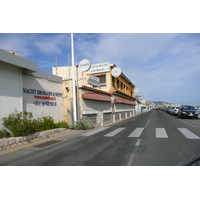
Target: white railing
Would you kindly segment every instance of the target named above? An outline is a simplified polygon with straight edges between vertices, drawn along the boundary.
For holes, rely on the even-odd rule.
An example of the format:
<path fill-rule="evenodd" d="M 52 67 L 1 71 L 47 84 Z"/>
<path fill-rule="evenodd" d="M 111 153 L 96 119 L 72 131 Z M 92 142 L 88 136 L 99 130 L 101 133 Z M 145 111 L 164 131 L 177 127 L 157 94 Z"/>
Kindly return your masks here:
<path fill-rule="evenodd" d="M 124 119 L 126 119 L 132 117 L 136 115 L 136 111 L 134 110 L 131 110 L 127 111 L 120 112 L 110 113 L 104 113 L 102 117 L 101 118 L 101 126 L 111 123 L 112 123 L 123 120 Z"/>

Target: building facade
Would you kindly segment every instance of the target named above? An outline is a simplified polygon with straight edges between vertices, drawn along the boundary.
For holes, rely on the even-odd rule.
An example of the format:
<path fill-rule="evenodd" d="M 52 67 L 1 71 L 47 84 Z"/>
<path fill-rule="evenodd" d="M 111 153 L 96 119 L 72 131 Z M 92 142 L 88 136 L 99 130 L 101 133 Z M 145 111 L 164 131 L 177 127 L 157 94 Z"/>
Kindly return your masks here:
<path fill-rule="evenodd" d="M 93 64 L 88 71 L 83 71 L 76 65 L 76 84 L 77 109 L 77 113 L 78 119 L 84 116 L 88 117 L 95 123 L 101 123 L 102 118 L 106 121 L 111 121 L 114 114 L 116 119 L 125 117 L 128 113 L 129 116 L 135 114 L 135 106 L 134 89 L 135 85 L 122 73 L 116 77 L 112 75 L 112 69 L 117 65 L 106 63 Z M 52 74 L 60 76 L 63 78 L 64 115 L 66 121 L 73 124 L 72 87 L 72 73 L 73 67 L 52 67 Z"/>
<path fill-rule="evenodd" d="M 18 54 L 12 51 L 5 51 L 0 49 L 0 131 L 2 128 L 2 118 L 7 116 L 12 113 L 17 112 L 21 112 L 25 111 L 33 113 L 33 117 L 36 118 L 46 116 L 51 116 L 57 121 L 62 121 L 63 117 L 62 78 L 39 70 L 37 65 L 38 64 L 24 58 Z"/>

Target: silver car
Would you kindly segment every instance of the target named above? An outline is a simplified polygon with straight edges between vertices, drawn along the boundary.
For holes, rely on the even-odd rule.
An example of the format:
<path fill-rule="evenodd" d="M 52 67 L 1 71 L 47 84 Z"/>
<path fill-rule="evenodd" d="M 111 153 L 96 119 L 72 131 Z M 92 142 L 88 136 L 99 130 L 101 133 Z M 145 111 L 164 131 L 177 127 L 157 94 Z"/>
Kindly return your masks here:
<path fill-rule="evenodd" d="M 178 113 L 179 107 L 174 107 L 171 111 L 172 116 L 173 115 L 177 115 Z"/>

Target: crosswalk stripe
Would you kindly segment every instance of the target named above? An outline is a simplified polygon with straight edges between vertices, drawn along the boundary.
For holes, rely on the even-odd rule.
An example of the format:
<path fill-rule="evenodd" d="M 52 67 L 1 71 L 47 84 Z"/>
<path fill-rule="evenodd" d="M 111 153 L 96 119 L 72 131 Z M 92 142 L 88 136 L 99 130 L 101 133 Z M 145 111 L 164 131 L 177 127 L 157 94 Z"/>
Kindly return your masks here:
<path fill-rule="evenodd" d="M 187 129 L 185 128 L 178 128 L 178 129 L 186 138 L 191 139 L 200 139 L 200 137 L 199 137 Z"/>
<path fill-rule="evenodd" d="M 119 128 L 118 128 L 103 136 L 106 137 L 113 137 L 114 136 L 126 128 L 125 127 Z"/>
<path fill-rule="evenodd" d="M 200 137 L 195 134 L 186 128 L 176 128 L 188 139 L 200 139 Z M 167 132 L 166 132 L 165 128 L 156 128 L 155 138 L 168 138 Z M 128 137 L 132 138 L 139 137 L 141 137 L 140 136 L 145 128 L 136 128 Z M 103 136 L 106 137 L 112 137 L 114 136 L 126 128 L 127 127 L 121 127 L 112 131 L 105 135 Z M 90 136 L 100 132 L 110 127 L 102 127 L 98 129 L 97 129 L 81 135 L 82 136 Z"/>
<path fill-rule="evenodd" d="M 83 136 L 90 136 L 95 134 L 99 132 L 108 128 L 110 127 L 101 127 L 101 128 L 91 131 L 87 133 L 80 135 Z"/>
<path fill-rule="evenodd" d="M 165 128 L 156 128 L 156 136 L 154 137 L 159 138 L 168 138 L 168 136 L 165 130 Z"/>
<path fill-rule="evenodd" d="M 137 128 L 127 137 L 140 137 L 141 134 L 144 129 L 145 128 Z"/>

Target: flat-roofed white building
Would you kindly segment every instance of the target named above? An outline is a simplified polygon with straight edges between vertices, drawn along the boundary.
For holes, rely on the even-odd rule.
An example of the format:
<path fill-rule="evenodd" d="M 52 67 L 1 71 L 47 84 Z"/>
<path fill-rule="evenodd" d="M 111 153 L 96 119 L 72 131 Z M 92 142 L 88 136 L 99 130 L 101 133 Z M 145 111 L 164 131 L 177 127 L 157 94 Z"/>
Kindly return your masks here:
<path fill-rule="evenodd" d="M 31 61 L 24 58 L 15 52 L 11 51 L 7 51 L 0 49 L 0 131 L 2 128 L 2 118 L 7 116 L 12 113 L 17 112 L 21 112 L 25 111 L 33 113 L 33 117 L 36 118 L 46 116 L 51 116 L 57 121 L 62 121 L 63 119 L 62 81 L 62 78 L 39 70 L 37 63 Z"/>

